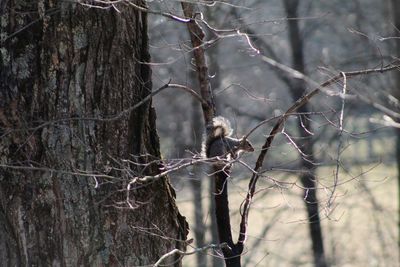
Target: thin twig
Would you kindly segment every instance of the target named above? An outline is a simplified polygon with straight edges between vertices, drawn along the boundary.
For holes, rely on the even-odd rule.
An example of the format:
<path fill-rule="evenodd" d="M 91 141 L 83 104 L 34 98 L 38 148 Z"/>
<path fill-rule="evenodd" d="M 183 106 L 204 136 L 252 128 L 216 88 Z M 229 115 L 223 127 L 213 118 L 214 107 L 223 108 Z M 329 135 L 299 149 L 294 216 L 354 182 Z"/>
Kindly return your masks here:
<path fill-rule="evenodd" d="M 176 254 L 180 255 L 181 257 L 194 254 L 197 253 L 207 250 L 211 249 L 215 250 L 216 249 L 220 249 L 228 246 L 227 245 L 226 243 L 225 243 L 221 243 L 223 244 L 210 244 L 206 246 L 200 248 L 196 248 L 189 252 L 186 252 L 178 249 L 174 249 L 160 257 L 159 260 L 152 266 L 155 267 L 160 266 L 161 263 L 167 258 Z"/>

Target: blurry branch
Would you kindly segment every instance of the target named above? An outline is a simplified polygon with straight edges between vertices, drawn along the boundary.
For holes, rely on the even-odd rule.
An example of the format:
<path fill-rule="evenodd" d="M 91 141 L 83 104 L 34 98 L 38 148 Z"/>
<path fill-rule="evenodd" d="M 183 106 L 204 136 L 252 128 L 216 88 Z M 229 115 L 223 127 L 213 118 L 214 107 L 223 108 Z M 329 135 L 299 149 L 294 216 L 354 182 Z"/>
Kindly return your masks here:
<path fill-rule="evenodd" d="M 242 30 L 246 33 L 251 41 L 258 44 L 257 46 L 261 46 L 264 51 L 262 51 L 268 53 L 270 57 L 276 61 L 278 61 L 278 56 L 275 52 L 270 45 L 269 45 L 252 30 L 248 24 L 244 24 L 242 25 L 241 26 Z M 288 75 L 281 71 L 280 69 L 276 68 L 272 68 L 279 79 L 283 82 L 289 87 L 291 87 L 292 83 L 289 78 Z M 232 9 L 234 10 L 232 12 L 236 19 L 240 19 L 240 16 L 236 9 Z"/>
<path fill-rule="evenodd" d="M 264 144 L 256 163 L 252 177 L 249 183 L 249 187 L 246 198 L 244 201 L 239 234 L 238 243 L 244 243 L 246 238 L 248 222 L 249 211 L 256 187 L 259 176 L 258 172 L 261 168 L 266 155 L 275 137 L 281 130 L 288 117 L 292 115 L 301 107 L 310 101 L 311 98 L 321 92 L 321 89 L 340 81 L 345 77 L 347 79 L 358 76 L 374 73 L 382 73 L 400 68 L 399 64 L 394 65 L 390 64 L 382 68 L 361 70 L 357 71 L 343 72 L 324 82 L 304 96 L 298 99 L 278 120 L 271 131 Z M 290 72 L 295 76 L 301 78 L 306 77 L 303 74 L 288 67 L 278 63 L 278 66 L 284 70 Z M 259 128 L 258 124 L 255 128 Z M 259 124 L 265 123 L 264 121 Z"/>
<path fill-rule="evenodd" d="M 358 93 L 355 97 L 366 103 L 370 105 L 376 109 L 382 112 L 393 119 L 393 118 L 400 119 L 400 113 L 396 112 L 389 108 L 379 103 L 378 103 L 369 97 L 365 95 Z M 398 71 L 400 71 L 400 66 L 397 66 L 395 67 L 399 69 Z M 395 126 L 395 124 L 390 125 L 393 126 Z"/>
<path fill-rule="evenodd" d="M 203 105 L 206 105 L 207 103 L 197 92 L 190 88 L 186 86 L 178 84 L 174 84 L 168 83 L 167 84 L 152 92 L 151 94 L 141 101 L 142 103 L 143 101 L 145 102 L 151 99 L 148 99 L 155 95 L 161 91 L 166 88 L 174 88 L 181 89 L 191 94 L 197 100 Z M 137 105 L 140 103 L 136 104 Z"/>
<path fill-rule="evenodd" d="M 400 128 L 400 123 L 394 121 L 392 117 L 385 115 L 384 115 L 382 119 L 371 118 L 368 120 L 372 123 L 373 123 L 385 126 L 390 127 Z"/>
<path fill-rule="evenodd" d="M 288 73 L 291 77 L 296 79 L 300 79 L 313 86 L 318 87 L 318 91 L 323 90 L 329 95 L 333 94 L 327 90 L 323 88 L 341 80 L 343 80 L 341 74 L 334 77 L 328 80 L 329 84 L 327 85 L 322 84 L 320 85 L 316 82 L 307 76 L 300 72 L 290 67 L 280 63 L 273 59 L 267 57 L 263 55 L 260 55 L 261 60 L 283 71 Z M 362 71 L 341 72 L 349 78 L 351 78 L 355 76 L 371 74 L 372 73 L 381 73 L 394 70 L 396 69 L 400 72 L 400 61 L 397 60 L 380 68 L 361 70 Z M 357 94 L 355 97 L 372 106 L 378 110 L 392 117 L 396 118 L 400 118 L 400 114 L 380 104 L 366 96 L 362 94 Z M 346 96 L 341 95 L 341 99 Z"/>
<path fill-rule="evenodd" d="M 190 255 L 201 252 L 211 249 L 215 250 L 216 249 L 221 249 L 227 247 L 227 245 L 226 243 L 222 243 L 217 245 L 216 244 L 212 244 L 205 246 L 201 248 L 196 248 L 189 252 L 186 252 L 178 249 L 174 249 L 160 257 L 158 261 L 152 266 L 154 267 L 161 266 L 162 263 L 165 259 L 176 254 L 177 254 L 180 256 L 181 256 L 179 260 L 183 258 L 185 256 Z M 164 265 L 163 265 L 162 266 L 166 266 Z"/>
<path fill-rule="evenodd" d="M 234 106 L 229 106 L 229 108 L 233 110 L 237 115 L 249 117 L 253 120 L 256 120 L 260 122 L 255 126 L 245 135 L 244 136 L 246 139 L 257 130 L 257 129 L 265 124 L 277 119 L 281 119 L 280 118 L 285 115 L 280 115 L 265 119 L 261 115 L 253 114 L 241 110 Z M 294 116 L 305 115 L 319 115 L 324 117 L 331 125 L 336 127 L 337 126 L 326 117 L 326 114 L 330 113 L 334 113 L 336 111 L 330 110 L 326 111 L 322 111 L 302 112 L 297 112 L 290 114 Z M 326 127 L 324 127 L 322 131 L 322 133 L 326 133 Z M 319 133 L 319 136 L 323 136 L 323 134 Z"/>

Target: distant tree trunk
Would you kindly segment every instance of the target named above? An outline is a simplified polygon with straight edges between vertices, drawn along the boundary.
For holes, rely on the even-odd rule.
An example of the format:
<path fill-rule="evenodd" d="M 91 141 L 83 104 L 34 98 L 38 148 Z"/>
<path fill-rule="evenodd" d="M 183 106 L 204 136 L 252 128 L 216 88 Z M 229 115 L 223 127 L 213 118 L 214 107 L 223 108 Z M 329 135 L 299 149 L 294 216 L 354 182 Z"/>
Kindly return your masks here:
<path fill-rule="evenodd" d="M 158 173 L 158 164 L 148 162 L 160 159 L 159 142 L 155 126 L 155 113 L 150 101 L 121 119 L 105 121 L 84 119 L 117 114 L 139 102 L 151 92 L 151 70 L 149 65 L 140 63 L 149 61 L 146 14 L 125 6 L 118 6 L 121 13 L 112 10 L 89 9 L 68 1 L 21 1 L 3 0 L 0 4 L 1 18 L 0 101 L 0 261 L 2 266 L 135 266 L 152 264 L 163 254 L 175 248 L 182 248 L 186 237 L 186 223 L 175 205 L 174 192 L 166 178 L 131 189 L 129 202 L 125 190 L 128 182 L 133 176 Z M 164 264 L 180 266 L 180 261 L 174 256 Z M 141 168 L 134 164 L 130 166 L 123 159 L 142 162 Z M 144 1 L 136 1 L 140 5 L 144 5 Z M 134 208 L 128 208 L 128 201 Z"/>
<path fill-rule="evenodd" d="M 298 130 L 300 134 L 300 138 L 298 144 L 302 151 L 306 155 L 306 159 L 303 155 L 301 161 L 301 166 L 304 172 L 300 177 L 304 190 L 304 199 L 307 211 L 314 258 L 314 263 L 316 267 L 325 267 L 327 264 L 325 259 L 321 226 L 319 214 L 318 202 L 316 192 L 315 172 L 313 163 L 314 161 L 313 142 L 308 131 L 312 131 L 312 126 L 306 115 L 300 115 L 299 118 Z M 301 36 L 297 20 L 288 20 L 289 39 L 292 53 L 293 68 L 305 74 L 303 38 Z M 296 80 L 292 84 L 290 92 L 295 101 L 305 94 L 306 88 L 304 81 L 300 80 Z M 284 4 L 288 18 L 297 18 L 298 16 L 297 10 L 299 1 L 297 0 L 284 0 Z M 301 113 L 307 113 L 309 110 L 306 104 L 297 111 Z"/>
<path fill-rule="evenodd" d="M 396 155 L 397 159 L 398 175 L 398 197 L 397 195 L 398 201 L 398 245 L 400 248 L 400 129 L 396 129 L 397 140 Z M 397 0 L 392 0 L 392 6 L 393 16 L 395 27 L 394 37 L 400 37 L 400 2 Z M 395 75 L 395 89 L 393 93 L 396 98 L 400 101 L 400 71 L 396 71 L 394 75 Z M 398 58 L 400 58 L 400 39 L 395 40 L 396 56 Z M 397 108 L 400 109 L 400 107 Z"/>
<path fill-rule="evenodd" d="M 203 247 L 205 244 L 206 229 L 204 221 L 203 202 L 202 195 L 203 183 L 203 179 L 207 178 L 209 177 L 204 177 L 201 166 L 197 165 L 194 165 L 192 170 L 194 179 L 190 179 L 191 182 L 193 194 L 195 223 L 194 228 L 194 233 L 196 245 L 198 247 Z M 201 151 L 202 131 L 203 133 L 202 126 L 199 122 L 199 118 L 201 118 L 200 110 L 198 105 L 198 101 L 193 100 L 192 107 L 192 124 L 194 141 L 192 145 L 195 151 Z M 207 267 L 207 259 L 206 254 L 202 253 L 196 253 L 197 261 L 197 267 Z M 192 81 L 196 81 L 193 78 Z"/>

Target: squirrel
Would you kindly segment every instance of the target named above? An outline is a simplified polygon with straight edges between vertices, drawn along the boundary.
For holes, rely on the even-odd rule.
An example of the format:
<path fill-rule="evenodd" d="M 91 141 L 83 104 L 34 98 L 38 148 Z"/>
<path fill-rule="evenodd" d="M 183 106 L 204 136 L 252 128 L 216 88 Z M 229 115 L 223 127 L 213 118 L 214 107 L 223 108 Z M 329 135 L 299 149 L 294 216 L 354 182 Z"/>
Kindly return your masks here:
<path fill-rule="evenodd" d="M 230 157 L 237 158 L 242 151 L 251 152 L 255 151 L 252 145 L 245 137 L 238 139 L 231 137 L 233 131 L 230 124 L 229 120 L 221 116 L 213 117 L 212 124 L 207 126 L 206 134 L 203 138 L 202 149 L 202 155 L 207 158 L 218 157 L 226 157 L 230 160 Z"/>

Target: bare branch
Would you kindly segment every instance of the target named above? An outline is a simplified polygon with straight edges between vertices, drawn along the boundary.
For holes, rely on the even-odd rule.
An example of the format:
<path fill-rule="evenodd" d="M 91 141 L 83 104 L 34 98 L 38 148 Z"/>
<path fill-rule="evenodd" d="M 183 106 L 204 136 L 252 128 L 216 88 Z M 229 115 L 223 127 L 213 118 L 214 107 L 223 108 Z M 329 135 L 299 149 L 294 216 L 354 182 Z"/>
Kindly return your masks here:
<path fill-rule="evenodd" d="M 158 15 L 177 21 L 177 22 L 186 23 L 190 22 L 193 19 L 189 18 L 184 18 L 174 14 L 166 12 L 158 11 L 154 11 L 146 7 L 143 7 L 136 4 L 129 0 L 98 0 L 84 1 L 80 1 L 78 0 L 78 3 L 82 5 L 90 8 L 107 9 L 113 8 L 114 9 L 118 12 L 120 13 L 120 11 L 117 7 L 118 3 L 119 5 L 123 4 L 131 6 L 136 9 L 142 12 Z"/>
<path fill-rule="evenodd" d="M 167 253 L 160 257 L 160 259 L 152 266 L 155 267 L 160 266 L 161 263 L 167 258 L 176 254 L 180 255 L 182 257 L 181 258 L 185 256 L 190 255 L 201 252 L 211 249 L 215 250 L 216 249 L 221 249 L 227 247 L 227 243 L 223 243 L 218 245 L 216 244 L 211 244 L 201 248 L 196 248 L 189 252 L 187 252 L 177 249 L 175 249 Z"/>

